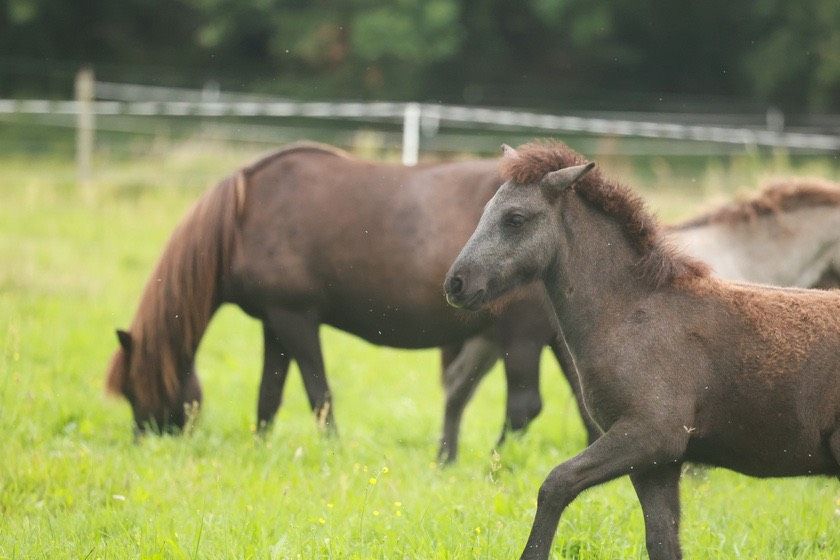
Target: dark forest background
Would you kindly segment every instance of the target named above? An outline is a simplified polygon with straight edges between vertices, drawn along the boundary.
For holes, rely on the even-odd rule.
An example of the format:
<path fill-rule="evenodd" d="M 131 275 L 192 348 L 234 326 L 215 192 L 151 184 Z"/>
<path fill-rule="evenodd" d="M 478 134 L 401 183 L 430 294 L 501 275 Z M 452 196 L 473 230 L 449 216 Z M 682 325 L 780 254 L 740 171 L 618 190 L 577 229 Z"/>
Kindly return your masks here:
<path fill-rule="evenodd" d="M 72 76 L 81 64 L 91 63 L 99 79 L 194 87 L 215 80 L 223 89 L 256 91 L 309 99 L 385 99 L 516 106 L 562 111 L 570 108 L 709 111 L 759 109 L 775 106 L 789 113 L 840 111 L 840 3 L 836 0 L 675 1 L 657 0 L 396 0 L 389 2 L 366 0 L 329 1 L 275 0 L 76 0 L 0 0 L 0 93 L 13 96 L 42 95 L 67 98 L 72 92 Z"/>

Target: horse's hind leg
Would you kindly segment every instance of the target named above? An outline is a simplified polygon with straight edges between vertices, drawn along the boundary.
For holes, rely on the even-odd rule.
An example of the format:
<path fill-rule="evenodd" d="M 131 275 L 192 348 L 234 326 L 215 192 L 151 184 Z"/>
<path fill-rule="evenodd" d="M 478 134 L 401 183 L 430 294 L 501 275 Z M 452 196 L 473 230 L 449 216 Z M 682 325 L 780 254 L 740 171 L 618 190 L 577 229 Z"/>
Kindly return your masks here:
<path fill-rule="evenodd" d="M 499 445 L 503 442 L 508 430 L 523 431 L 541 411 L 542 405 L 540 391 L 539 366 L 543 346 L 553 339 L 556 331 L 547 314 L 532 301 L 524 301 L 511 303 L 502 315 L 498 317 L 495 325 L 496 335 L 502 349 L 507 385 L 506 417 L 499 440 Z"/>
<path fill-rule="evenodd" d="M 463 343 L 456 343 L 441 347 L 441 380 L 442 386 L 446 387 L 448 383 L 448 376 L 450 373 L 450 366 L 457 358 L 460 354 L 463 348 Z"/>
<path fill-rule="evenodd" d="M 615 423 L 609 430 L 577 456 L 554 468 L 539 489 L 536 513 L 529 538 L 521 557 L 524 560 L 547 560 L 560 517 L 565 508 L 584 490 L 627 474 L 636 474 L 648 464 L 647 474 L 633 479 L 643 507 L 647 526 L 657 537 L 668 538 L 668 555 L 656 546 L 651 553 L 653 560 L 681 558 L 675 533 L 676 527 L 666 531 L 678 510 L 676 506 L 677 488 L 679 469 L 675 468 L 681 460 L 687 444 L 688 434 L 663 427 L 662 419 L 647 422 L 640 418 L 624 418 Z M 673 471 L 663 467 L 669 463 L 673 463 Z M 652 438 L 651 433 L 661 437 Z"/>
<path fill-rule="evenodd" d="M 319 336 L 319 323 L 316 312 L 293 312 L 278 308 L 273 308 L 267 312 L 267 319 L 273 332 L 277 335 L 278 339 L 298 364 L 309 401 L 320 426 L 331 432 L 336 431 L 332 407 L 331 392 L 327 382 Z"/>
<path fill-rule="evenodd" d="M 446 397 L 444 425 L 438 453 L 438 461 L 445 463 L 451 463 L 457 458 L 459 430 L 463 412 L 478 384 L 499 358 L 499 348 L 494 342 L 483 336 L 476 336 L 466 341 L 458 354 L 449 364 L 444 373 L 444 378 Z"/>
<path fill-rule="evenodd" d="M 281 404 L 283 391 L 291 359 L 287 350 L 267 322 L 263 322 L 264 347 L 264 359 L 263 370 L 259 393 L 257 412 L 257 427 L 259 431 L 263 431 L 270 427 Z"/>
<path fill-rule="evenodd" d="M 499 440 L 499 444 L 503 443 L 508 430 L 517 431 L 523 431 L 530 423 L 541 412 L 542 404 L 539 386 L 539 364 L 542 348 L 542 344 L 529 340 L 518 339 L 504 347 L 504 360 L 507 383 L 507 397 L 505 422 Z"/>
<path fill-rule="evenodd" d="M 823 273 L 814 285 L 810 287 L 820 289 L 836 289 L 840 288 L 840 262 L 833 262 Z"/>
<path fill-rule="evenodd" d="M 834 460 L 837 465 L 837 476 L 840 477 L 840 429 L 836 429 L 831 434 L 828 439 L 828 446 L 832 456 Z"/>

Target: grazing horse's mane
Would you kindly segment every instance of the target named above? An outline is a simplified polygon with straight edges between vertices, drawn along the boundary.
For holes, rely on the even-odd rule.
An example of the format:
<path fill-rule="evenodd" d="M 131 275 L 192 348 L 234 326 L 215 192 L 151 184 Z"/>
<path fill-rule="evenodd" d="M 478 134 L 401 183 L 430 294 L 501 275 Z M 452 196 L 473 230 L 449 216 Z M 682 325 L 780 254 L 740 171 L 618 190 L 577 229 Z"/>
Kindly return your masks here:
<path fill-rule="evenodd" d="M 261 158 L 225 179 L 202 196 L 185 216 L 171 236 L 144 291 L 130 330 L 130 352 L 123 348 L 112 358 L 106 382 L 107 392 L 124 394 L 143 410 L 179 412 L 172 407 L 179 407 L 186 375 L 190 374 L 195 352 L 212 316 L 221 303 L 230 266 L 237 220 L 244 204 L 247 185 L 251 175 L 280 157 L 299 152 L 319 152 L 340 157 L 349 157 L 346 153 L 334 148 L 314 143 L 297 143 L 285 147 Z"/>
<path fill-rule="evenodd" d="M 709 268 L 704 264 L 676 250 L 660 232 L 661 228 L 653 214 L 648 210 L 641 198 L 625 185 L 607 180 L 597 168 L 577 182 L 573 188 L 587 202 L 599 210 L 615 219 L 622 228 L 631 244 L 640 254 L 639 267 L 642 277 L 657 286 L 693 278 L 709 276 Z M 532 185 L 542 180 L 547 173 L 566 167 L 585 164 L 586 159 L 563 143 L 556 141 L 538 141 L 527 144 L 516 149 L 516 155 L 502 158 L 499 169 L 503 180 L 523 185 Z"/>
<path fill-rule="evenodd" d="M 781 212 L 798 210 L 804 208 L 824 206 L 840 206 L 840 184 L 816 178 L 805 178 L 801 179 L 777 180 L 766 184 L 762 191 L 752 198 L 735 201 L 674 226 L 677 230 L 716 224 L 734 224 L 748 222 L 765 215 L 776 215 Z"/>
<path fill-rule="evenodd" d="M 190 371 L 192 358 L 202 335 L 220 302 L 222 282 L 229 266 L 233 239 L 230 232 L 234 226 L 234 183 L 232 177 L 224 180 L 200 198 L 177 226 L 144 289 L 137 311 L 130 328 L 131 346 L 128 352 L 123 348 L 112 360 L 106 385 L 109 392 L 130 395 L 143 410 L 156 410 L 176 406 L 186 374 Z"/>

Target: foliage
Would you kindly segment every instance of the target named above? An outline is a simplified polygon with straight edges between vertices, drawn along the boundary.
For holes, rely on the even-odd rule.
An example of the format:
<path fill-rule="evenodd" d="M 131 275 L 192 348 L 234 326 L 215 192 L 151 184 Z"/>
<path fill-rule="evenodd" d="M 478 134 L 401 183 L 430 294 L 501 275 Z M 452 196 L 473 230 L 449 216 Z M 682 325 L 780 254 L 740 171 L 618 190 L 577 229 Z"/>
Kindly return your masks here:
<path fill-rule="evenodd" d="M 677 4 L 652 0 L 525 0 L 517 3 L 498 0 L 174 0 L 170 2 L 88 0 L 80 4 L 43 0 L 0 0 L 0 70 L 15 78 L 3 88 L 12 93 L 43 84 L 36 74 L 62 64 L 64 72 L 83 62 L 92 63 L 103 78 L 194 85 L 213 78 L 232 89 L 256 89 L 312 97 L 406 98 L 528 105 L 567 109 L 571 104 L 593 109 L 602 106 L 652 109 L 693 96 L 715 100 L 728 99 L 752 106 L 774 103 L 794 112 L 840 109 L 840 4 L 833 0 L 730 2 L 723 0 L 694 1 Z"/>

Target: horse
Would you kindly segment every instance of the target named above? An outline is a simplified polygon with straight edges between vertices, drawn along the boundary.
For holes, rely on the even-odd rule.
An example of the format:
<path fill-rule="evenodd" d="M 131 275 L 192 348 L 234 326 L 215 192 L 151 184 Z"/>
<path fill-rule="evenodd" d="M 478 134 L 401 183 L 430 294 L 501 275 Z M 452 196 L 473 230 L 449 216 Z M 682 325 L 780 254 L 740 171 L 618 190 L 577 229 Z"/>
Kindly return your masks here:
<path fill-rule="evenodd" d="M 716 274 L 725 279 L 781 286 L 824 289 L 840 287 L 840 185 L 820 179 L 795 179 L 772 182 L 757 195 L 749 199 L 731 203 L 668 228 L 668 236 L 689 254 L 710 265 Z"/>
<path fill-rule="evenodd" d="M 535 519 L 521 558 L 546 560 L 563 510 L 585 489 L 629 474 L 644 514 L 647 552 L 653 560 L 682 558 L 679 536 L 679 478 L 684 461 L 722 467 L 756 477 L 840 475 L 840 295 L 836 291 L 808 290 L 727 282 L 712 275 L 707 265 L 677 250 L 639 197 L 627 187 L 604 177 L 592 164 L 562 143 L 547 142 L 506 149 L 499 168 L 505 182 L 487 205 L 477 227 L 448 271 L 444 285 L 450 305 L 479 312 L 517 287 L 538 279 L 545 286 L 578 378 L 585 407 L 604 434 L 577 456 L 554 468 L 539 489 Z"/>
<path fill-rule="evenodd" d="M 756 195 L 746 200 L 735 201 L 677 224 L 664 226 L 664 231 L 673 243 L 695 258 L 707 264 L 717 276 L 730 280 L 789 287 L 830 289 L 840 287 L 840 185 L 820 179 L 790 179 L 771 182 Z M 474 388 L 491 367 L 450 368 L 445 387 L 455 387 L 468 383 Z M 561 348 L 554 352 L 564 372 L 573 367 Z M 583 419 L 590 443 L 599 436 L 599 432 L 584 415 Z"/>
<path fill-rule="evenodd" d="M 200 340 L 216 310 L 224 303 L 234 304 L 263 323 L 264 360 L 257 409 L 257 424 L 263 431 L 270 426 L 281 403 L 284 384 L 291 359 L 297 361 L 312 410 L 322 427 L 334 431 L 333 406 L 320 346 L 319 325 L 328 324 L 376 344 L 405 348 L 443 347 L 444 377 L 462 380 L 448 387 L 439 456 L 444 463 L 456 459 L 458 431 L 464 406 L 475 385 L 471 372 L 489 368 L 502 355 L 509 388 L 501 440 L 507 430 L 522 430 L 541 410 L 538 369 L 541 349 L 547 344 L 560 353 L 542 286 L 525 291 L 502 312 L 471 314 L 448 307 L 440 283 L 450 263 L 477 223 L 483 207 L 501 183 L 494 160 L 428 164 L 410 167 L 361 161 L 331 147 L 309 144 L 288 146 L 235 172 L 203 195 L 174 231 L 145 287 L 130 329 L 118 331 L 119 345 L 110 362 L 106 385 L 109 392 L 124 396 L 132 407 L 135 431 L 179 431 L 196 411 L 203 394 L 193 362 Z"/>

